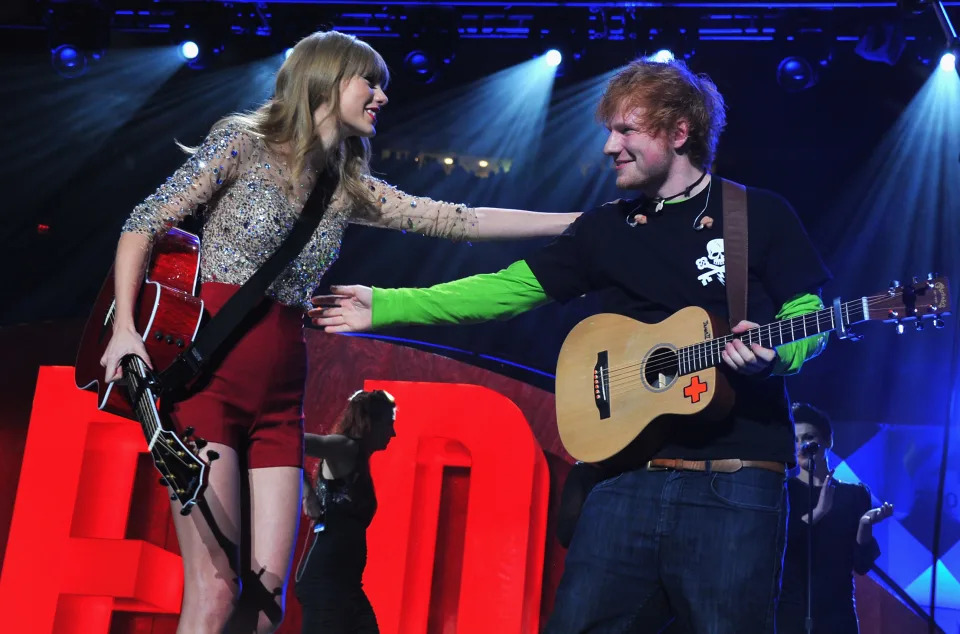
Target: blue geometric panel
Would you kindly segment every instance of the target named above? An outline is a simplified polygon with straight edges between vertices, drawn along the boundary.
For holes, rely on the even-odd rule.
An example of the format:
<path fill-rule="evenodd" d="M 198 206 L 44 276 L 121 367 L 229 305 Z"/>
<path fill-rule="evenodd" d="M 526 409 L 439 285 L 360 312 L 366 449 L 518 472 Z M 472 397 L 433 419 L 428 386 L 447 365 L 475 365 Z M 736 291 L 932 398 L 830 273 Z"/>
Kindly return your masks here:
<path fill-rule="evenodd" d="M 830 464 L 835 465 L 833 468 L 834 472 L 834 479 L 840 482 L 851 484 L 857 484 L 861 483 L 861 479 L 859 477 L 850 467 L 846 461 L 834 462 L 831 458 L 833 457 L 832 452 L 828 452 L 828 459 L 831 459 Z"/>
<path fill-rule="evenodd" d="M 896 520 L 892 518 L 874 526 L 873 531 L 881 550 L 881 555 L 877 562 L 878 566 L 885 571 L 902 587 L 906 587 L 915 581 L 915 579 L 931 566 L 932 556 L 929 550 Z M 926 603 L 925 599 L 920 603 Z"/>
<path fill-rule="evenodd" d="M 828 454 L 838 480 L 851 483 L 864 483 L 871 489 L 873 507 L 889 500 L 895 507 L 893 517 L 873 527 L 873 533 L 882 551 L 876 564 L 923 607 L 927 608 L 930 600 L 932 527 L 936 502 L 938 473 L 943 429 L 937 425 L 862 425 L 863 429 L 847 429 L 846 440 L 861 439 L 863 444 L 855 447 L 850 442 L 834 447 L 838 452 Z M 955 448 L 951 446 L 950 469 L 947 475 L 941 546 L 944 554 L 937 566 L 937 620 L 941 627 L 960 619 L 960 536 L 960 476 Z M 862 427 L 857 423 L 848 423 L 853 428 Z"/>
<path fill-rule="evenodd" d="M 960 543 L 957 543 L 945 554 L 940 559 L 943 564 L 946 565 L 949 570 L 954 571 L 960 571 Z"/>
<path fill-rule="evenodd" d="M 890 494 L 885 494 L 884 487 L 889 471 L 889 466 L 885 460 L 887 451 L 887 430 L 882 428 L 879 432 L 846 456 L 845 461 L 850 470 L 855 473 L 859 481 L 866 483 L 873 493 L 879 498 L 883 499 Z"/>
<path fill-rule="evenodd" d="M 956 609 L 960 607 L 960 583 L 941 561 L 937 563 L 937 581 L 936 598 L 937 606 Z M 915 581 L 906 588 L 909 595 L 922 605 L 929 604 L 931 579 L 933 566 L 929 566 Z"/>

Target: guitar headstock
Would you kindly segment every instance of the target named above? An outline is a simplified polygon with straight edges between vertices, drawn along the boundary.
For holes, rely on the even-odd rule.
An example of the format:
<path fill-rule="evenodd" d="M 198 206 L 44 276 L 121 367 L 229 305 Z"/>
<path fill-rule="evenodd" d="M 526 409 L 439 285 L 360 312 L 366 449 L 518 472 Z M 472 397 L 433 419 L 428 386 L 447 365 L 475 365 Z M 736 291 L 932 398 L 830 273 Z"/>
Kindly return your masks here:
<path fill-rule="evenodd" d="M 155 466 L 161 474 L 160 484 L 169 487 L 172 499 L 180 502 L 182 515 L 189 514 L 207 483 L 209 464 L 199 457 L 200 450 L 207 444 L 205 440 L 195 437 L 193 427 L 187 427 L 180 436 L 160 415 L 154 390 L 159 386 L 155 375 L 138 356 L 131 354 L 121 358 L 124 379 L 132 407 L 143 429 Z M 214 451 L 207 451 L 207 460 L 212 461 L 220 456 Z"/>
<path fill-rule="evenodd" d="M 162 475 L 160 483 L 169 486 L 171 493 L 171 499 L 177 499 L 182 506 L 181 515 L 187 515 L 196 503 L 206 483 L 209 465 L 198 456 L 199 441 L 195 450 L 171 430 L 161 428 L 151 450 L 157 468 Z M 210 459 L 216 458 L 215 453 Z"/>
<path fill-rule="evenodd" d="M 912 282 L 902 284 L 897 281 L 892 281 L 887 291 L 864 298 L 868 306 L 867 318 L 871 320 L 879 320 L 885 323 L 895 323 L 898 333 L 903 333 L 905 322 L 913 322 L 917 330 L 922 330 L 924 321 L 930 319 L 934 327 L 941 329 L 944 325 L 943 317 L 950 314 L 950 300 L 948 279 L 929 272 L 925 280 L 914 276 Z"/>

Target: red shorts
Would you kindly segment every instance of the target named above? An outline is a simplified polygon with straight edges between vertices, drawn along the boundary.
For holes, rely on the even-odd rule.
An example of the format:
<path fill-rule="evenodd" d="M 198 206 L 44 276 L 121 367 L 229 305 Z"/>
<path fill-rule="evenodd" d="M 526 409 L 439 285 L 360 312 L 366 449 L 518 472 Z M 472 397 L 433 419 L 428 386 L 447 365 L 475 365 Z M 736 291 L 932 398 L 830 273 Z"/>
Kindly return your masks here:
<path fill-rule="evenodd" d="M 245 334 L 230 348 L 208 378 L 200 384 L 197 391 L 170 407 L 170 417 L 179 430 L 192 426 L 196 437 L 229 446 L 237 451 L 241 461 L 248 468 L 288 466 L 302 467 L 304 450 L 302 404 L 307 365 L 302 326 L 303 309 L 269 301 L 266 309 L 255 309 L 258 318 Z M 216 314 L 239 286 L 205 281 L 199 293 L 209 314 Z"/>

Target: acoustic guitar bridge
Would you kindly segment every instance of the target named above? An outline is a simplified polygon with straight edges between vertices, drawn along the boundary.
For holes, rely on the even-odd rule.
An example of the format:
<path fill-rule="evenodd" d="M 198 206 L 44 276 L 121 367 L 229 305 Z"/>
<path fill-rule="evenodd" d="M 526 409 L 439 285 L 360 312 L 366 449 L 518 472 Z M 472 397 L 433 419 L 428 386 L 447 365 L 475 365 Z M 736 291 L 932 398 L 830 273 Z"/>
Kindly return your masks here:
<path fill-rule="evenodd" d="M 602 351 L 597 354 L 597 362 L 594 369 L 593 375 L 595 404 L 597 408 L 601 419 L 606 419 L 610 417 L 610 394 L 609 389 L 610 385 L 608 351 Z"/>

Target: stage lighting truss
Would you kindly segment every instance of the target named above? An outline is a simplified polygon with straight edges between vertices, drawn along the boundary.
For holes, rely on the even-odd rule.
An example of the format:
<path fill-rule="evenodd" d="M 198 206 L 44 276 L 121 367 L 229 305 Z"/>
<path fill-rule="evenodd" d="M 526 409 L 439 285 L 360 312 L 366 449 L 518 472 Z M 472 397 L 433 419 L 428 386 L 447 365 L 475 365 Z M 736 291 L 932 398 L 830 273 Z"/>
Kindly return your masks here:
<path fill-rule="evenodd" d="M 752 41 L 788 43 L 796 39 L 813 38 L 836 45 L 838 50 L 851 55 L 859 45 L 859 53 L 893 63 L 903 41 L 908 51 L 940 33 L 927 10 L 902 24 L 902 32 L 879 21 L 893 19 L 890 3 L 818 2 L 813 10 L 799 2 L 727 3 L 715 8 L 710 3 L 664 2 L 656 10 L 621 2 L 526 4 L 471 3 L 454 0 L 443 5 L 388 0 L 375 6 L 333 2 L 284 2 L 234 3 L 175 0 L 113 0 L 108 29 L 125 32 L 125 38 L 164 34 L 171 47 L 188 38 L 199 44 L 200 54 L 192 65 L 203 67 L 207 51 L 238 51 L 249 56 L 264 47 L 249 44 L 255 37 L 270 44 L 278 56 L 298 38 L 312 31 L 334 29 L 377 43 L 377 38 L 394 38 L 410 57 L 413 75 L 428 81 L 449 66 L 463 40 L 522 39 L 530 42 L 531 57 L 553 47 L 562 52 L 565 66 L 589 54 L 595 43 L 608 50 L 622 46 L 625 58 L 667 49 L 687 59 L 703 43 Z M 103 3 L 53 3 L 54 15 L 76 11 L 90 12 Z M 84 53 L 89 49 L 74 39 L 62 38 L 50 41 L 50 50 L 67 43 Z M 905 1 L 902 15 L 931 6 L 931 2 Z M 938 60 L 944 42 L 940 38 L 940 47 L 924 54 L 934 62 Z M 213 37 L 198 32 L 203 30 L 222 29 Z M 864 24 L 876 24 L 871 32 L 864 32 Z M 820 60 L 808 60 L 816 67 Z"/>

